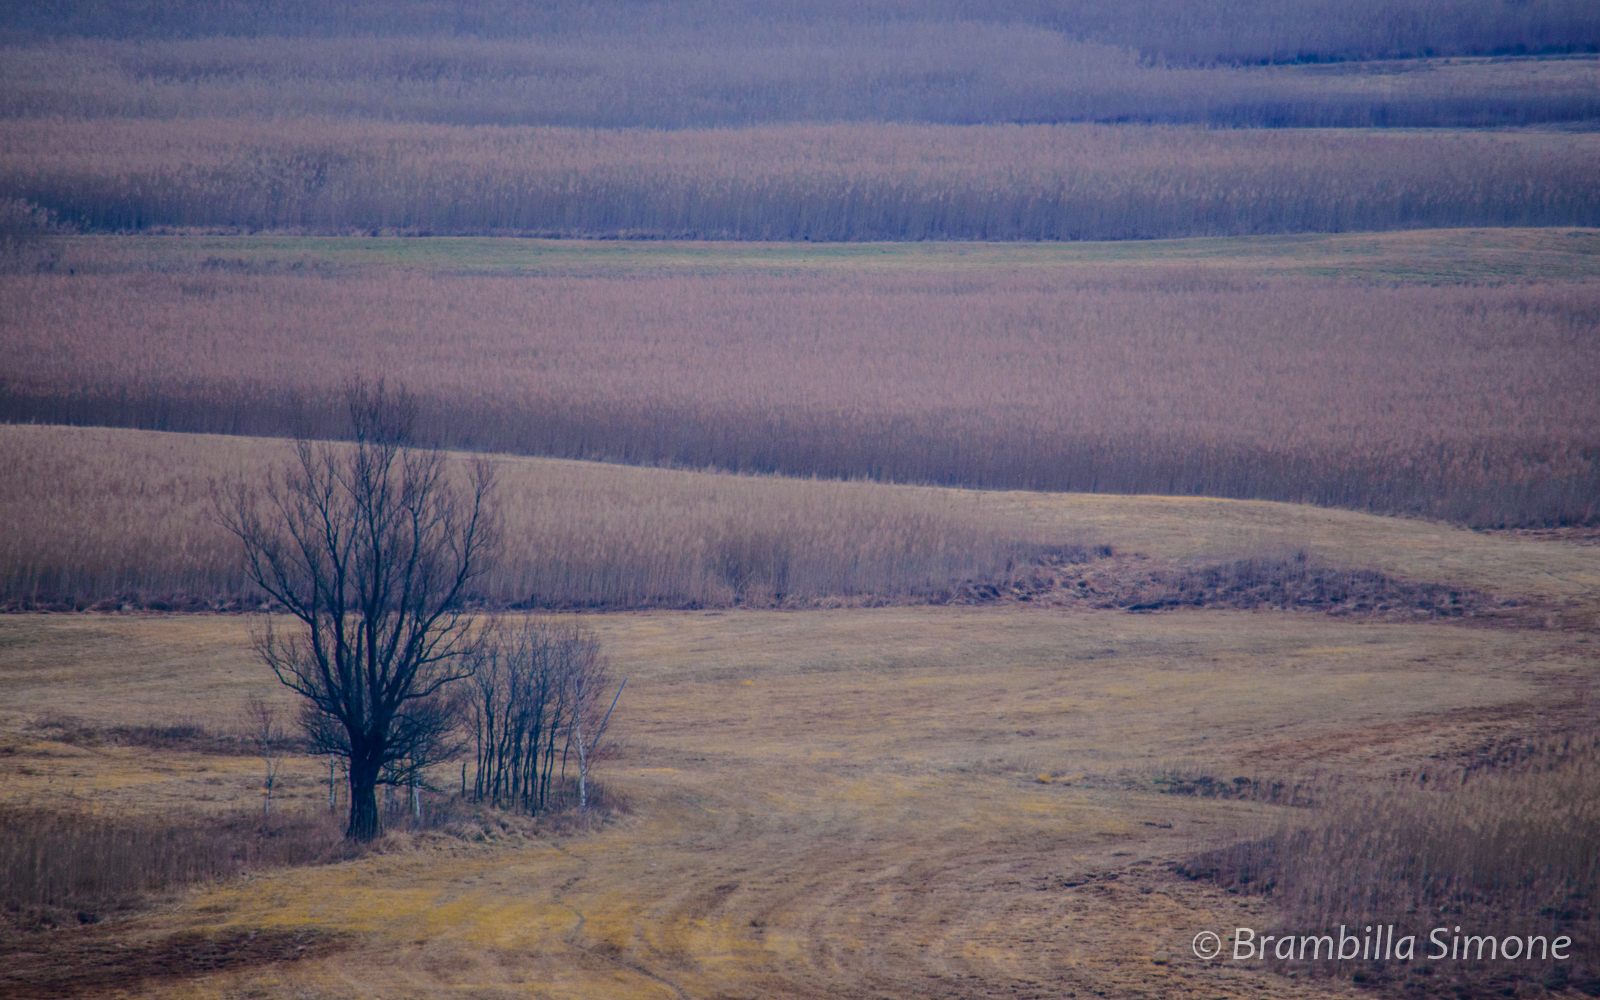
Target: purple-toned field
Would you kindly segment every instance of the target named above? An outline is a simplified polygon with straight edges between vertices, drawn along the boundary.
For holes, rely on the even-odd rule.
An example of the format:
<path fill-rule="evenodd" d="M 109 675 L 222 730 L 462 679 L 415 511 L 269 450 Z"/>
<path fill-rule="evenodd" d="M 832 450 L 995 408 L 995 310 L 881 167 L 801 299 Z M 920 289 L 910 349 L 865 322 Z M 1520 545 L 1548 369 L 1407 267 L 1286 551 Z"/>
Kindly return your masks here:
<path fill-rule="evenodd" d="M 1426 514 L 1482 524 L 1582 523 L 1594 517 L 1600 492 L 1600 404 L 1590 373 L 1600 369 L 1599 294 L 1594 283 L 1389 287 L 1176 268 L 1116 272 L 988 269 L 947 273 L 679 274 L 494 278 L 376 272 L 336 278 L 215 274 L 50 275 L 3 278 L 4 419 L 251 434 L 338 433 L 336 398 L 346 378 L 379 372 L 420 394 L 430 434 L 453 447 L 638 463 L 952 485 L 1254 497 Z"/>
<path fill-rule="evenodd" d="M 487 233 L 760 240 L 1101 240 L 1298 232 L 1347 232 L 1477 226 L 1600 226 L 1600 187 L 1592 181 L 1600 140 L 1595 133 L 1254 129 L 1087 125 L 791 125 L 674 131 L 477 127 L 326 120 L 47 119 L 0 121 L 0 195 L 43 206 L 73 225 L 101 231 L 193 226 L 344 234 L 379 230 L 418 234 Z M 1585 86 L 1593 90 L 1600 76 L 1584 63 Z"/>

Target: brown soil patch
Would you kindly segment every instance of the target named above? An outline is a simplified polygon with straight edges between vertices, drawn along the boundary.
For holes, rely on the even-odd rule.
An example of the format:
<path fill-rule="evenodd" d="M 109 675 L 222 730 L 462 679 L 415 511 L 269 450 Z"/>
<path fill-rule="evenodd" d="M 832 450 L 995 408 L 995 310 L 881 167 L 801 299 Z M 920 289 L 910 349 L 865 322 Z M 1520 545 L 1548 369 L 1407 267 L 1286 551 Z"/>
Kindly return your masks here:
<path fill-rule="evenodd" d="M 1240 761 L 1258 762 L 1280 768 L 1309 764 L 1333 770 L 1353 762 L 1367 765 L 1389 763 L 1396 777 L 1480 769 L 1515 763 L 1539 735 L 1571 731 L 1586 724 L 1593 709 L 1584 700 L 1557 705 L 1520 704 L 1452 710 L 1346 730 L 1316 737 L 1267 742 L 1240 753 Z"/>

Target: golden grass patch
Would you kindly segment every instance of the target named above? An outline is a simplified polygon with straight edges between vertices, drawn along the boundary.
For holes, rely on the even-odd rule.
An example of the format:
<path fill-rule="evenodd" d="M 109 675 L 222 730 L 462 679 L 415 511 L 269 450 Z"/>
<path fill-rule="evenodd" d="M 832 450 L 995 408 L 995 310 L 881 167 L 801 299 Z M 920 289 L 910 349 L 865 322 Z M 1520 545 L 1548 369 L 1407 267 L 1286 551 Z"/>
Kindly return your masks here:
<path fill-rule="evenodd" d="M 473 844 L 427 835 L 355 862 L 259 874 L 188 894 L 130 927 L 323 929 L 356 935 L 348 949 L 302 962 L 218 974 L 182 987 L 148 985 L 146 996 L 252 991 L 258 995 L 559 996 L 806 995 L 957 996 L 993 988 L 1200 997 L 1243 987 L 1270 996 L 1327 995 L 1278 976 L 1206 968 L 1187 957 L 1187 935 L 1237 918 L 1235 900 L 1211 886 L 1174 878 L 1166 867 L 1202 842 L 1275 814 L 1266 803 L 1161 794 L 1152 778 L 1174 772 L 1284 779 L 1321 774 L 1362 781 L 1419 767 L 1447 768 L 1462 754 L 1567 711 L 1588 680 L 1590 649 L 1575 632 L 1360 623 L 1286 613 L 1188 612 L 1153 616 L 1039 609 L 906 607 L 805 612 L 658 612 L 587 616 L 628 687 L 615 724 L 626 745 L 601 774 L 634 808 L 593 833 Z M 110 725 L 162 711 L 212 720 L 263 684 L 240 617 L 52 616 L 0 617 L 0 677 L 18 697 L 3 727 L 19 752 L 0 757 L 8 796 L 54 794 L 17 780 L 42 745 L 23 741 L 29 714 L 70 706 Z M 198 787 L 217 762 L 208 756 L 155 752 L 169 795 Z M 68 675 L 90 680 L 95 697 L 76 692 Z M 212 653 L 168 658 L 189 645 Z"/>

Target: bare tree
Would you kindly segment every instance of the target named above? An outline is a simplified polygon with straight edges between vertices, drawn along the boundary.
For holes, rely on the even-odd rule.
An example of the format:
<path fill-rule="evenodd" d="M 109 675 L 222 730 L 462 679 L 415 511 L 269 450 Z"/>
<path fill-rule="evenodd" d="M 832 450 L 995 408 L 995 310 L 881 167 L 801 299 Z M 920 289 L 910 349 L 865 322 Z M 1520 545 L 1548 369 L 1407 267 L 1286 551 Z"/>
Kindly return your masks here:
<path fill-rule="evenodd" d="M 264 803 L 264 813 L 270 814 L 272 794 L 281 760 L 279 756 L 285 747 L 286 739 L 284 731 L 274 708 L 263 700 L 253 697 L 247 703 L 245 711 L 246 732 L 256 753 L 264 762 L 265 772 L 263 789 Z"/>
<path fill-rule="evenodd" d="M 296 463 L 258 490 L 244 483 L 218 495 L 219 521 L 242 542 L 247 575 L 298 624 L 292 631 L 279 629 L 271 615 L 256 637 L 256 651 L 284 684 L 308 700 L 307 731 L 315 747 L 346 759 L 350 798 L 347 838 L 366 842 L 382 834 L 375 789 L 430 762 L 438 734 L 436 699 L 451 682 L 469 676 L 480 632 L 465 605 L 471 584 L 488 567 L 495 538 L 492 467 L 485 461 L 474 462 L 464 484 L 452 481 L 443 454 L 412 446 L 415 405 L 405 393 L 389 394 L 381 381 L 372 386 L 356 381 L 347 390 L 353 441 L 343 444 L 296 441 Z"/>

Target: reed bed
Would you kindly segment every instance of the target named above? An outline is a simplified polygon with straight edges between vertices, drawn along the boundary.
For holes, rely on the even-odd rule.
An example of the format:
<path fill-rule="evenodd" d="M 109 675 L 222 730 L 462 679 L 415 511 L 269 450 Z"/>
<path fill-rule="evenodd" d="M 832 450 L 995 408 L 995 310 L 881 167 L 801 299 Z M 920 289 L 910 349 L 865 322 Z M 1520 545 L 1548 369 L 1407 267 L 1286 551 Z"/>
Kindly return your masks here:
<path fill-rule="evenodd" d="M 1491 226 L 1600 226 L 1600 186 L 1592 181 L 1600 137 L 1591 133 L 1409 133 L 1243 130 L 1091 125 L 897 126 L 871 125 L 793 126 L 675 132 L 442 126 L 316 121 L 50 120 L 0 121 L 0 196 L 48 208 L 62 223 L 100 230 L 137 230 L 160 226 L 288 229 L 309 232 L 481 233 L 773 240 L 1070 240 Z"/>
<path fill-rule="evenodd" d="M 90 924 L 141 905 L 148 895 L 191 884 L 229 877 L 247 869 L 342 860 L 352 855 L 343 842 L 337 817 L 323 813 L 266 817 L 254 812 L 213 815 L 177 815 L 161 817 L 56 811 L 50 808 L 0 803 L 0 942 L 16 933 Z"/>
<path fill-rule="evenodd" d="M 1600 398 L 1592 391 L 1600 285 L 1579 282 L 1487 287 L 1365 287 L 1313 279 L 1255 280 L 1225 273 L 1151 269 L 1136 274 L 1075 271 L 503 278 L 381 274 L 338 279 L 213 273 L 1 277 L 0 420 L 270 436 L 342 434 L 341 387 L 348 377 L 380 371 L 419 395 L 425 432 L 447 447 L 637 464 L 941 485 L 1260 498 L 1419 514 L 1490 526 L 1591 523 L 1600 513 Z"/>
<path fill-rule="evenodd" d="M 1274 902 L 1283 922 L 1267 933 L 1321 934 L 1344 925 L 1360 935 L 1362 926 L 1397 924 L 1396 935 L 1417 934 L 1416 962 L 1257 962 L 1262 967 L 1354 976 L 1373 985 L 1392 984 L 1429 994 L 1484 995 L 1494 989 L 1512 996 L 1518 983 L 1534 982 L 1558 991 L 1571 985 L 1591 994 L 1600 981 L 1593 903 L 1600 888 L 1600 844 L 1592 834 L 1600 820 L 1600 739 L 1590 730 L 1550 737 L 1531 737 L 1514 751 L 1510 765 L 1462 771 L 1444 768 L 1380 789 L 1336 788 L 1322 792 L 1310 821 L 1296 821 L 1266 836 L 1202 854 L 1183 868 L 1192 877 L 1208 877 L 1238 893 L 1263 895 Z M 1428 935 L 1440 926 L 1447 944 L 1460 935 L 1519 936 L 1518 955 L 1466 962 L 1431 962 Z M 1572 938 L 1571 961 L 1557 964 L 1546 955 L 1527 956 L 1528 935 Z"/>
<path fill-rule="evenodd" d="M 1372 0 L 1362 4 L 1257 2 L 1198 4 L 1151 0 L 1147 17 L 1115 4 L 901 5 L 775 10 L 770 5 L 707 3 L 596 9 L 586 16 L 566 4 L 520 9 L 476 29 L 397 21 L 306 31 L 315 15 L 270 31 L 271 13 L 252 10 L 247 22 L 226 30 L 202 13 L 153 32 L 165 11 L 139 10 L 134 40 L 12 37 L 0 54 L 0 117 L 142 117 L 315 116 L 459 124 L 679 128 L 804 121 L 999 122 L 1198 122 L 1227 126 L 1479 126 L 1574 120 L 1595 117 L 1594 62 L 1388 61 L 1371 65 L 1247 65 L 1243 64 L 1517 52 L 1592 53 L 1600 39 L 1600 15 L 1580 0 L 1431 0 L 1402 13 Z"/>
<path fill-rule="evenodd" d="M 802 482 L 507 458 L 500 463 L 500 494 L 505 520 L 500 561 L 480 583 L 477 599 L 497 607 L 584 608 L 855 605 L 943 599 L 960 580 L 1001 580 L 1029 553 L 1028 530 L 988 517 L 977 502 L 857 483 Z M 11 607 L 185 610 L 255 608 L 261 599 L 246 583 L 235 541 L 214 521 L 210 485 L 241 477 L 254 481 L 294 459 L 287 441 L 145 434 L 109 430 L 0 426 L 0 508 L 14 528 L 0 539 L 0 601 Z"/>
<path fill-rule="evenodd" d="M 501 0 L 449 6 L 425 0 L 367 0 L 331 6 L 272 0 L 244 5 L 178 0 L 153 7 L 135 0 L 69 0 L 49 3 L 18 3 L 6 19 L 13 32 L 114 38 L 428 36 L 484 38 L 619 36 L 650 37 L 691 28 L 724 45 L 757 31 L 768 35 L 805 26 L 867 27 L 910 22 L 1025 25 L 1136 48 L 1148 54 L 1206 62 L 1319 61 L 1428 54 L 1450 55 L 1583 49 L 1600 40 L 1600 16 L 1583 0 L 1528 0 L 1512 5 L 1493 0 L 1412 0 L 1400 5 L 1380 0 L 1134 0 L 999 0 L 995 2 L 867 0 L 842 6 L 833 0 L 799 0 L 779 6 L 754 0 L 686 0 L 658 5 L 534 5 Z"/>

